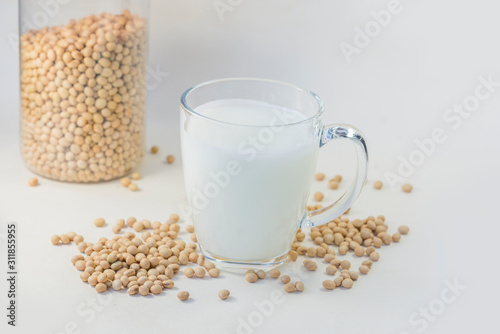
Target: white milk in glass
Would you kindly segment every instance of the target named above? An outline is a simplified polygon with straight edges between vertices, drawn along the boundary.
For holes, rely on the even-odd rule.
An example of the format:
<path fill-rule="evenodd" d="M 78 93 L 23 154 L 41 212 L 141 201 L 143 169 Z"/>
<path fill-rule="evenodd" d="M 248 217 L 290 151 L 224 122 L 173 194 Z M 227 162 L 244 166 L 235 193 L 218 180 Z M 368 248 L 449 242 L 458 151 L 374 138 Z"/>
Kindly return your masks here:
<path fill-rule="evenodd" d="M 307 118 L 299 112 L 254 100 L 229 99 L 214 101 L 197 107 L 194 111 L 217 121 L 208 120 L 195 116 L 188 117 L 182 112 L 181 121 L 183 163 L 189 203 L 193 211 L 193 220 L 198 240 L 203 249 L 212 255 L 224 259 L 243 261 L 271 260 L 288 252 L 299 224 L 303 217 L 315 168 L 316 156 L 319 148 L 316 130 L 310 126 L 292 125 Z"/>

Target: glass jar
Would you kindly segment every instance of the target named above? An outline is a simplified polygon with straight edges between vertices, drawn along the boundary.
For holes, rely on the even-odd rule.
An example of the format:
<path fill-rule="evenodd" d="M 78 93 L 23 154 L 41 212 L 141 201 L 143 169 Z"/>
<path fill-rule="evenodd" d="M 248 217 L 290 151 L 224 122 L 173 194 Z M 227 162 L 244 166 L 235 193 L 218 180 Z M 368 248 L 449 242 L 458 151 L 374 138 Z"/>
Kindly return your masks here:
<path fill-rule="evenodd" d="M 21 148 L 23 157 L 29 169 L 44 177 L 67 182 L 98 182 L 122 177 L 139 164 L 144 154 L 147 67 L 149 0 L 20 0 L 19 12 L 20 25 Z"/>

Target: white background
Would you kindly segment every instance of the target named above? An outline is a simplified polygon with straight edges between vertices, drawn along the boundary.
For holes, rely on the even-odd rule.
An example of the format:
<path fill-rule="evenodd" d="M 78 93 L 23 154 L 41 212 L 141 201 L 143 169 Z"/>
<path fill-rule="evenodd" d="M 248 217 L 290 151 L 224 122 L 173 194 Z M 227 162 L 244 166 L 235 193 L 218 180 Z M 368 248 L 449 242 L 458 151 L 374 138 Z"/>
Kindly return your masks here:
<path fill-rule="evenodd" d="M 261 1 L 243 1 L 220 19 L 211 0 L 152 1 L 150 66 L 167 74 L 149 94 L 147 143 L 160 145 L 160 156 L 147 155 L 141 167 L 140 193 L 127 192 L 117 181 L 94 185 L 67 184 L 41 179 L 39 187 L 29 188 L 26 181 L 33 175 L 25 169 L 19 153 L 18 59 L 7 36 L 17 33 L 17 1 L 2 0 L 0 7 L 0 220 L 3 234 L 6 222 L 17 222 L 19 247 L 18 328 L 5 326 L 6 285 L 2 274 L 0 327 L 8 333 L 72 333 L 64 327 L 75 325 L 81 333 L 158 331 L 176 333 L 238 333 L 239 319 L 260 318 L 255 303 L 269 300 L 273 289 L 282 289 L 282 284 L 270 279 L 251 285 L 238 276 L 226 274 L 217 279 L 190 280 L 180 276 L 175 278 L 176 289 L 155 297 L 137 299 L 122 293 L 107 293 L 110 302 L 95 312 L 87 304 L 97 294 L 82 282 L 69 260 L 77 251 L 75 246 L 51 246 L 49 236 L 75 230 L 91 241 L 101 236 L 111 236 L 111 225 L 98 231 L 91 222 L 99 216 L 111 221 L 128 216 L 165 221 L 171 212 L 177 212 L 184 195 L 178 135 L 178 99 L 183 90 L 199 82 L 220 77 L 241 76 L 264 77 L 288 81 L 315 91 L 325 101 L 327 122 L 355 124 L 367 137 L 370 153 L 369 184 L 348 216 L 355 218 L 384 214 L 393 230 L 402 223 L 411 226 L 411 232 L 400 243 L 381 249 L 381 260 L 349 290 L 323 291 L 324 266 L 304 280 L 306 291 L 284 296 L 286 301 L 262 317 L 261 323 L 240 333 L 304 332 L 333 333 L 418 333 L 426 322 L 425 333 L 491 332 L 497 327 L 498 267 L 497 254 L 500 144 L 497 134 L 499 126 L 500 89 L 491 95 L 456 130 L 442 119 L 447 109 L 473 95 L 480 75 L 500 81 L 499 4 L 490 0 L 401 0 L 402 11 L 348 63 L 339 46 L 343 41 L 353 45 L 354 29 L 373 21 L 370 11 L 388 8 L 385 0 Z M 411 194 L 402 193 L 398 187 L 391 189 L 384 177 L 385 172 L 397 173 L 400 156 L 406 159 L 418 149 L 414 141 L 428 138 L 434 129 L 443 128 L 446 138 L 407 179 L 415 188 Z M 349 182 L 353 155 L 348 146 L 331 144 L 323 150 L 318 168 L 330 177 L 341 172 Z M 420 308 L 439 305 L 441 291 L 453 280 L 466 287 L 457 298 L 431 320 L 413 324 L 408 319 Z M 325 201 L 333 201 L 341 192 L 328 190 L 325 183 L 315 182 L 313 191 L 325 191 Z M 193 299 L 184 304 L 174 296 L 179 290 L 190 290 Z M 218 289 L 229 288 L 232 297 L 224 303 L 217 298 Z M 167 153 L 179 158 L 172 167 L 162 162 Z M 386 182 L 384 189 L 376 192 L 371 183 L 378 178 Z M 5 247 L 2 239 L 2 269 L 5 261 Z M 281 271 L 290 272 L 294 265 L 285 265 Z"/>

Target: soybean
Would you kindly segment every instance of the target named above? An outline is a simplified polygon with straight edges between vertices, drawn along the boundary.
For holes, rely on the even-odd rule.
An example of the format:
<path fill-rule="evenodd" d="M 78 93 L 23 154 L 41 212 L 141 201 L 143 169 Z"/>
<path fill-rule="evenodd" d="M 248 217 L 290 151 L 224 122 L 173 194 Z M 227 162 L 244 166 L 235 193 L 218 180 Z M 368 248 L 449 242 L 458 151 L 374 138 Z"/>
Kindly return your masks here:
<path fill-rule="evenodd" d="M 294 291 L 295 291 L 296 287 L 294 286 L 296 285 L 290 282 L 284 285 L 284 291 L 288 293 L 290 293 Z"/>
<path fill-rule="evenodd" d="M 189 292 L 185 291 L 182 291 L 178 293 L 177 296 L 180 301 L 185 301 L 190 297 Z"/>
<path fill-rule="evenodd" d="M 245 275 L 245 279 L 250 283 L 254 283 L 259 279 L 256 273 L 254 272 L 247 272 Z"/>
<path fill-rule="evenodd" d="M 168 155 L 166 159 L 167 164 L 173 164 L 175 161 L 175 157 L 172 155 Z"/>
<path fill-rule="evenodd" d="M 107 285 L 103 283 L 99 283 L 95 286 L 95 290 L 99 293 L 102 293 L 106 291 L 107 289 Z"/>
<path fill-rule="evenodd" d="M 290 278 L 288 275 L 283 275 L 282 277 L 281 275 L 281 279 L 280 277 L 282 283 L 286 284 L 290 282 L 291 279 Z"/>
<path fill-rule="evenodd" d="M 334 290 L 336 286 L 336 283 L 334 281 L 330 280 L 324 280 L 322 284 L 325 289 L 328 290 Z"/>
<path fill-rule="evenodd" d="M 219 269 L 215 268 L 213 268 L 208 271 L 209 276 L 214 278 L 219 277 L 220 273 Z M 258 276 L 258 273 L 257 274 Z"/>
<path fill-rule="evenodd" d="M 402 187 L 403 192 L 409 193 L 413 190 L 413 186 L 410 184 L 403 184 Z"/>
<path fill-rule="evenodd" d="M 275 279 L 279 278 L 279 277 L 281 274 L 279 270 L 280 269 L 275 268 L 271 270 L 270 269 L 269 274 L 270 276 Z"/>
<path fill-rule="evenodd" d="M 342 287 L 349 289 L 352 288 L 353 284 L 353 280 L 349 278 L 347 278 L 342 281 Z"/>
<path fill-rule="evenodd" d="M 367 274 L 369 272 L 370 268 L 366 265 L 361 265 L 359 268 L 359 272 L 363 274 Z"/>
<path fill-rule="evenodd" d="M 343 260 L 340 265 L 342 269 L 349 269 L 351 267 L 351 263 L 347 260 Z"/>
<path fill-rule="evenodd" d="M 317 270 L 317 266 L 318 267 L 316 262 L 312 260 L 307 260 L 303 262 L 305 267 L 308 271 L 313 271 Z"/>
<path fill-rule="evenodd" d="M 409 230 L 409 227 L 405 225 L 401 225 L 403 226 L 398 227 L 398 230 L 401 235 L 405 235 L 408 234 Z"/>
<path fill-rule="evenodd" d="M 52 241 L 50 242 L 54 245 L 58 245 L 60 242 L 60 237 L 57 235 L 53 235 L 50 240 Z"/>
<path fill-rule="evenodd" d="M 227 289 L 223 289 L 218 292 L 218 295 L 221 300 L 225 300 L 229 298 L 230 293 Z"/>
<path fill-rule="evenodd" d="M 38 179 L 36 178 L 30 178 L 28 182 L 29 186 L 34 187 L 38 185 L 39 183 Z"/>
<path fill-rule="evenodd" d="M 323 181 L 325 177 L 325 174 L 323 173 L 316 173 L 315 176 L 316 180 L 321 181 Z"/>
<path fill-rule="evenodd" d="M 103 227 L 105 224 L 105 220 L 103 218 L 99 218 L 94 220 L 94 225 L 97 227 Z"/>

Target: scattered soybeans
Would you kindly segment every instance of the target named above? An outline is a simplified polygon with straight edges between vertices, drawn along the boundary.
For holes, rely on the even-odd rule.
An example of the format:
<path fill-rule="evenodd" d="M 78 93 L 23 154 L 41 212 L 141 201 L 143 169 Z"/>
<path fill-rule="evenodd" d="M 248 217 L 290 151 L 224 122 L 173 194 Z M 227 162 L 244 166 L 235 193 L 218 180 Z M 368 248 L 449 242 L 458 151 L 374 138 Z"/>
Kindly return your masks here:
<path fill-rule="evenodd" d="M 141 174 L 139 172 L 135 172 L 131 174 L 131 178 L 134 180 L 140 180 L 141 178 Z"/>
<path fill-rule="evenodd" d="M 128 187 L 128 189 L 134 192 L 138 191 L 138 189 L 139 189 L 137 185 L 133 183 L 131 183 Z"/>
<path fill-rule="evenodd" d="M 34 187 L 38 185 L 39 183 L 38 179 L 34 177 L 32 178 L 30 178 L 28 182 L 29 186 Z"/>
<path fill-rule="evenodd" d="M 114 236 L 112 239 L 101 238 L 95 243 L 84 242 L 83 237 L 73 232 L 51 236 L 51 242 L 55 245 L 73 242 L 78 246 L 78 250 L 84 255 L 76 255 L 71 258 L 71 262 L 80 273 L 80 279 L 96 289 L 98 293 L 112 289 L 116 291 L 124 289 L 131 295 L 140 294 L 146 296 L 152 294 L 160 294 L 163 288 L 171 288 L 175 285 L 171 279 L 188 263 L 198 263 L 198 268 L 185 267 L 183 271 L 187 278 L 197 277 L 202 278 L 206 276 L 219 277 L 220 272 L 213 263 L 205 260 L 204 256 L 197 253 L 197 244 L 176 240 L 180 227 L 178 214 L 171 214 L 165 225 L 158 221 L 152 223 L 146 219 L 139 221 L 133 217 L 117 220 L 112 232 L 119 232 L 125 224 L 141 234 L 137 236 L 132 232 Z M 321 226 L 311 228 L 310 237 L 318 246 L 306 248 L 301 242 L 306 240 L 305 230 L 299 228 L 288 256 L 292 260 L 296 260 L 299 254 L 306 257 L 303 263 L 306 270 L 315 271 L 318 267 L 315 257 L 323 258 L 327 264 L 325 271 L 327 275 L 333 276 L 340 271 L 339 275 L 333 280 L 324 280 L 323 285 L 324 289 L 333 290 L 336 286 L 351 289 L 360 274 L 366 275 L 375 261 L 380 259 L 375 247 L 401 240 L 401 234 L 406 234 L 410 229 L 406 226 L 400 226 L 397 233 L 389 235 L 384 216 L 380 216 L 351 220 L 345 217 L 340 217 Z M 276 268 L 269 271 L 269 275 L 275 279 L 280 278 L 286 292 L 303 291 L 305 285 L 301 282 L 292 283 L 288 275 L 281 275 L 280 270 Z M 349 271 L 351 264 L 348 260 L 337 259 L 335 250 L 330 245 L 337 245 L 340 256 L 352 250 L 357 257 L 367 255 L 370 259 L 364 260 L 357 271 Z M 245 275 L 246 281 L 253 283 L 267 276 L 266 272 L 259 270 L 248 270 Z M 99 226 L 105 225 L 104 218 L 97 218 L 94 223 Z"/>
<path fill-rule="evenodd" d="M 378 190 L 379 190 L 383 187 L 383 183 L 380 181 L 378 180 L 374 182 L 373 187 Z"/>
<path fill-rule="evenodd" d="M 343 177 L 340 175 L 335 175 L 333 179 L 335 181 L 339 183 L 342 181 Z"/>
<path fill-rule="evenodd" d="M 186 227 L 186 231 L 189 233 L 194 233 L 194 226 L 192 225 L 187 225 Z"/>

